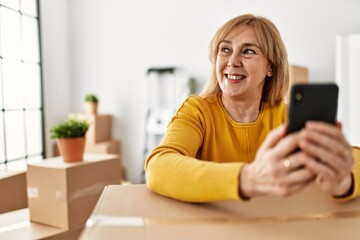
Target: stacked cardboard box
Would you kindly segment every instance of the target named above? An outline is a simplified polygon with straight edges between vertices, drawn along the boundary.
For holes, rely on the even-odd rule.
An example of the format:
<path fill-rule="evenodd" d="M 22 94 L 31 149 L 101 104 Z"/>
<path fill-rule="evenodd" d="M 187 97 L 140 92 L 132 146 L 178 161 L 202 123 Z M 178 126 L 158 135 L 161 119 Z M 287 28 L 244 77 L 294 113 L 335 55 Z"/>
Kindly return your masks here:
<path fill-rule="evenodd" d="M 117 140 L 112 138 L 112 115 L 88 115 L 87 119 L 89 120 L 90 126 L 88 131 L 86 135 L 86 148 L 85 146 L 87 152 L 101 153 L 120 154 L 120 142 Z"/>
<path fill-rule="evenodd" d="M 50 240 L 73 240 L 78 239 L 83 227 L 76 228 L 71 230 L 67 230 L 36 223 L 29 221 L 29 211 L 28 207 L 23 209 L 17 210 L 2 214 L 0 214 L 0 239 L 23 240 L 43 239 Z"/>
<path fill-rule="evenodd" d="M 112 184 L 119 184 L 122 178 L 119 155 L 111 154 L 85 154 L 83 161 L 70 163 L 64 162 L 61 157 L 51 158 L 41 162 L 28 165 L 27 180 L 28 203 L 30 211 L 30 220 L 37 223 L 44 224 L 54 227 L 64 229 L 75 229 L 83 226 L 91 213 L 105 186 Z"/>
<path fill-rule="evenodd" d="M 98 114 L 94 115 L 81 113 L 68 113 L 68 119 L 72 119 L 87 120 L 90 125 L 86 135 L 86 141 L 85 152 L 97 153 L 120 154 L 120 141 L 112 138 L 112 116 L 108 114 Z M 59 156 L 59 152 L 55 143 L 54 148 L 54 156 Z"/>
<path fill-rule="evenodd" d="M 0 213 L 12 211 L 17 209 L 26 208 L 27 206 L 26 182 L 26 172 L 21 171 L 0 170 Z"/>
<path fill-rule="evenodd" d="M 89 128 L 86 134 L 86 139 L 85 152 L 90 153 L 95 153 L 116 154 L 121 155 L 120 141 L 112 138 L 112 115 L 108 114 L 96 114 L 74 113 L 69 113 L 67 117 L 69 119 L 85 120 L 89 122 Z M 53 157 L 60 156 L 59 149 L 55 141 L 53 147 Z M 122 181 L 125 180 L 125 170 L 121 163 L 122 178 L 123 176 Z"/>
<path fill-rule="evenodd" d="M 67 240 L 78 239 L 80 233 L 97 202 L 104 188 L 108 185 L 114 184 L 118 185 L 122 179 L 119 155 L 115 154 L 93 154 L 85 153 L 83 161 L 70 163 L 64 162 L 61 157 L 50 158 L 38 163 L 28 164 L 28 170 L 25 178 L 25 173 L 12 173 L 12 175 L 7 174 L 6 179 L 10 179 L 14 183 L 6 185 L 6 194 L 0 193 L 0 199 L 3 200 L 2 196 L 6 195 L 14 202 L 20 201 L 21 197 L 13 195 L 22 187 L 25 195 L 25 203 L 28 203 L 28 208 L 8 212 L 0 215 L 0 239 L 17 239 L 21 240 L 32 239 L 62 239 Z M 3 207 L 3 202 L 1 201 L 0 207 Z M 2 177 L 0 183 L 4 183 Z M 20 177 L 24 177 L 22 181 Z M 18 185 L 21 181 L 22 185 Z"/>
<path fill-rule="evenodd" d="M 308 69 L 305 67 L 303 67 L 295 65 L 290 65 L 289 68 L 289 89 L 287 94 L 285 98 L 285 102 L 288 103 L 289 103 L 289 93 L 291 88 L 294 84 L 303 83 L 308 83 L 309 81 L 309 76 Z"/>

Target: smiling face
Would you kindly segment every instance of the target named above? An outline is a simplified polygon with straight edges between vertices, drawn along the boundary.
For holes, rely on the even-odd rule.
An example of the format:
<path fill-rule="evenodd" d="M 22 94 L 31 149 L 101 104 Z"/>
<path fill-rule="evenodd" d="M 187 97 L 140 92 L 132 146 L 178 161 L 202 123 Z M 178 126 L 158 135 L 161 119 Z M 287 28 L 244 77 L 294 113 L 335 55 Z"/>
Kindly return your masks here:
<path fill-rule="evenodd" d="M 254 30 L 253 28 L 247 25 L 240 25 L 232 30 L 223 41 L 220 42 L 217 55 L 216 66 L 216 72 L 217 80 L 223 94 L 223 98 L 238 99 L 244 101 L 260 101 L 266 76 L 271 76 L 271 65 L 268 59 L 262 52 Z"/>

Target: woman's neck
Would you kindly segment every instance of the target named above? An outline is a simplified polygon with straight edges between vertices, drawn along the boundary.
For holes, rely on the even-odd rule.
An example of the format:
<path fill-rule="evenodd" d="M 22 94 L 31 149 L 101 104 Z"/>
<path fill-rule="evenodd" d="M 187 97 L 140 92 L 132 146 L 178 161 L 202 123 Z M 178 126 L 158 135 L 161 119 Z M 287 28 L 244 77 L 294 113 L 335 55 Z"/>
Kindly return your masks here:
<path fill-rule="evenodd" d="M 252 100 L 250 101 L 243 101 L 238 99 L 226 98 L 222 93 L 220 98 L 224 107 L 228 113 L 235 122 L 242 123 L 250 123 L 255 122 L 259 115 L 261 106 L 261 98 L 257 101 Z"/>

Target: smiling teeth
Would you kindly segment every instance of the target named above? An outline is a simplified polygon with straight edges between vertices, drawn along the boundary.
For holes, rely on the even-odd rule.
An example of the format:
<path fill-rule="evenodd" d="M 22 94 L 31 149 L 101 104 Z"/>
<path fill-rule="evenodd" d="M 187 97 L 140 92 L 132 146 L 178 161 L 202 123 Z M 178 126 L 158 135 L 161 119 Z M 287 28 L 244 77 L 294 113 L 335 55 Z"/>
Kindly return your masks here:
<path fill-rule="evenodd" d="M 229 73 L 227 77 L 232 80 L 239 80 L 245 78 L 243 76 L 239 75 L 231 75 Z"/>

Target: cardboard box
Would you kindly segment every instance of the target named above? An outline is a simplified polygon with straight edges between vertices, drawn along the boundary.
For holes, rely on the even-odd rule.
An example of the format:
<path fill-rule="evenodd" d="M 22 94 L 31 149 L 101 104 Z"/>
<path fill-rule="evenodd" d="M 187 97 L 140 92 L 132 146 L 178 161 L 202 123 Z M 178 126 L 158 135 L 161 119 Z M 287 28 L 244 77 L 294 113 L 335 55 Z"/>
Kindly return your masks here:
<path fill-rule="evenodd" d="M 101 153 L 112 154 L 116 154 L 120 155 L 120 159 L 121 171 L 122 172 L 121 177 L 121 181 L 124 181 L 126 178 L 126 171 L 124 167 L 121 162 L 121 152 L 120 141 L 116 140 L 113 140 L 105 142 L 85 146 L 85 152 L 90 153 Z M 54 155 L 53 156 L 55 157 L 60 155 L 59 149 L 56 142 L 54 142 L 53 147 L 53 151 Z"/>
<path fill-rule="evenodd" d="M 308 70 L 307 68 L 295 65 L 290 65 L 289 68 L 289 89 L 287 94 L 285 98 L 285 102 L 288 103 L 289 103 L 289 95 L 291 87 L 295 84 L 300 83 L 308 83 L 309 81 L 309 75 Z"/>
<path fill-rule="evenodd" d="M 112 116 L 110 115 L 90 115 L 89 118 L 90 126 L 88 131 L 86 135 L 87 144 L 104 142 L 112 139 Z"/>
<path fill-rule="evenodd" d="M 73 119 L 86 120 L 88 121 L 90 125 L 88 130 L 86 134 L 86 142 L 87 144 L 91 144 L 98 143 L 110 140 L 112 139 L 112 116 L 108 114 L 93 115 L 80 113 L 70 113 L 72 114 L 68 114 L 68 119 Z"/>
<path fill-rule="evenodd" d="M 59 148 L 56 141 L 53 143 L 53 157 L 61 156 L 60 155 L 60 153 Z"/>
<path fill-rule="evenodd" d="M 47 159 L 41 162 L 28 165 L 27 181 L 28 203 L 30 211 L 30 219 L 31 221 L 65 229 L 72 229 L 84 225 L 92 211 L 105 186 L 111 184 L 119 184 L 121 179 L 121 173 L 120 160 L 118 155 L 102 154 L 90 154 L 86 153 L 84 156 L 84 161 L 69 163 L 64 162 L 62 158 L 58 157 Z"/>
<path fill-rule="evenodd" d="M 85 149 L 86 152 L 95 153 L 101 153 L 116 154 L 120 154 L 120 142 L 117 140 L 109 140 L 111 141 L 107 141 L 99 143 L 90 144 L 86 144 Z"/>
<path fill-rule="evenodd" d="M 79 239 L 105 239 L 109 240 L 121 238 L 127 240 L 153 239 L 160 240 L 225 239 L 274 239 L 278 240 L 299 239 L 358 239 L 360 232 L 359 228 L 360 220 L 360 199 L 344 202 L 337 202 L 329 196 L 322 193 L 312 185 L 298 194 L 286 198 L 266 197 L 253 199 L 247 202 L 233 201 L 221 201 L 201 204 L 187 203 L 164 197 L 152 192 L 144 185 L 124 185 L 120 186 L 108 186 L 104 191 Z"/>
<path fill-rule="evenodd" d="M 26 181 L 26 172 L 21 171 L 0 170 L 0 213 L 11 211 L 27 207 Z"/>
<path fill-rule="evenodd" d="M 3 214 L 0 214 L 0 239 L 23 240 L 43 239 L 50 240 L 73 240 L 78 239 L 83 227 L 71 230 L 67 230 L 48 226 L 40 224 L 29 222 L 29 211 L 28 207 L 23 209 L 14 211 Z"/>

